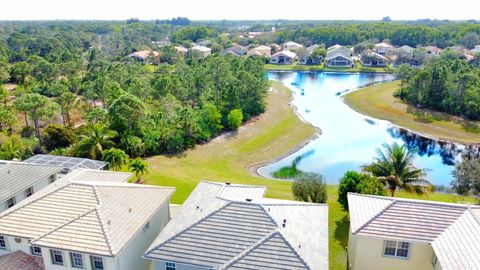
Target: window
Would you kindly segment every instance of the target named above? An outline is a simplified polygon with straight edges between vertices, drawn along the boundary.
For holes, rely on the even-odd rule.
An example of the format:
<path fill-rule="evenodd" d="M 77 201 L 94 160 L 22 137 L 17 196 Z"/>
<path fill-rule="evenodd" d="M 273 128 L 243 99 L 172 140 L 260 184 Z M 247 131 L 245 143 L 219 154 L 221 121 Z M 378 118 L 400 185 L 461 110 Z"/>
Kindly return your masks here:
<path fill-rule="evenodd" d="M 50 184 L 54 182 L 55 182 L 55 175 L 51 175 L 49 178 L 49 182 Z"/>
<path fill-rule="evenodd" d="M 33 189 L 34 188 L 30 187 L 29 188 L 25 190 L 25 195 L 26 197 L 30 197 L 33 193 Z"/>
<path fill-rule="evenodd" d="M 165 270 L 176 270 L 176 264 L 172 262 L 166 262 L 165 265 Z"/>
<path fill-rule="evenodd" d="M 4 236 L 0 236 L 0 249 L 6 249 L 6 244 Z"/>
<path fill-rule="evenodd" d="M 409 252 L 409 248 L 410 244 L 408 242 L 392 241 L 385 241 L 385 245 L 384 254 L 385 256 L 401 258 L 408 258 Z"/>
<path fill-rule="evenodd" d="M 102 257 L 95 256 L 91 256 L 92 266 L 93 270 L 104 270 L 104 266 L 103 259 Z"/>
<path fill-rule="evenodd" d="M 51 254 L 52 264 L 59 265 L 63 265 L 64 263 L 63 257 L 63 253 L 61 251 L 57 250 L 51 250 Z"/>
<path fill-rule="evenodd" d="M 31 251 L 31 254 L 35 256 L 42 256 L 42 251 L 40 247 L 32 246 L 30 247 Z"/>
<path fill-rule="evenodd" d="M 83 255 L 79 253 L 77 253 L 71 252 L 70 254 L 72 267 L 77 268 L 83 268 L 84 265 L 83 260 Z"/>
<path fill-rule="evenodd" d="M 434 269 L 436 268 L 438 261 L 438 259 L 435 253 L 433 253 L 432 256 L 432 265 Z"/>
<path fill-rule="evenodd" d="M 13 207 L 16 203 L 15 197 L 11 197 L 13 198 L 8 199 L 6 203 L 7 204 L 7 208 L 9 208 Z"/>

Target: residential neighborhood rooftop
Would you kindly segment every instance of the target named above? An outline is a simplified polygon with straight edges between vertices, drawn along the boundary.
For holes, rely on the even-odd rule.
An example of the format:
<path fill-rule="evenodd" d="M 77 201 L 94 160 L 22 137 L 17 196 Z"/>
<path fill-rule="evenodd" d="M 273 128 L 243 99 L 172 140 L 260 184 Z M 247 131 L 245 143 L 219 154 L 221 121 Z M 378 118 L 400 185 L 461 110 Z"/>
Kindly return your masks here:
<path fill-rule="evenodd" d="M 159 56 L 159 52 L 150 50 L 144 50 L 140 51 L 137 51 L 132 53 L 127 56 L 131 57 L 135 57 L 144 59 L 148 58 L 152 53 L 154 57 L 155 57 Z"/>
<path fill-rule="evenodd" d="M 24 163 L 25 162 L 8 162 L 0 164 L 0 202 L 5 201 L 18 193 L 23 191 L 50 176 L 60 172 L 62 168 L 58 166 L 40 165 Z"/>
<path fill-rule="evenodd" d="M 20 250 L 8 254 L 0 255 L 0 265 L 2 270 L 44 270 L 44 263 L 42 258 L 37 256 L 31 256 Z"/>
<path fill-rule="evenodd" d="M 119 172 L 103 170 L 95 170 L 89 169 L 77 168 L 72 171 L 64 177 L 70 181 L 75 182 L 83 182 L 87 181 L 100 182 L 114 182 L 123 183 L 128 181 L 134 174 L 127 172 Z"/>
<path fill-rule="evenodd" d="M 221 269 L 328 269 L 328 209 L 326 205 L 262 198 L 266 188 L 208 182 L 201 182 L 182 206 L 178 210 L 175 216 L 165 228 L 145 253 L 144 257 L 151 260 L 170 261 L 203 267 L 212 267 Z"/>
<path fill-rule="evenodd" d="M 116 256 L 129 241 L 148 222 L 150 218 L 161 206 L 169 201 L 174 189 L 135 184 L 108 182 L 72 182 L 64 178 L 55 182 L 9 209 L 0 214 L 0 234 L 31 239 L 31 244 L 36 246 L 75 251 L 105 256 Z"/>
<path fill-rule="evenodd" d="M 480 224 L 480 210 L 479 206 L 406 199 L 355 194 L 349 193 L 348 198 L 352 234 L 402 241 L 407 241 L 428 244 L 432 246 L 443 270 L 469 270 L 480 269 Z"/>

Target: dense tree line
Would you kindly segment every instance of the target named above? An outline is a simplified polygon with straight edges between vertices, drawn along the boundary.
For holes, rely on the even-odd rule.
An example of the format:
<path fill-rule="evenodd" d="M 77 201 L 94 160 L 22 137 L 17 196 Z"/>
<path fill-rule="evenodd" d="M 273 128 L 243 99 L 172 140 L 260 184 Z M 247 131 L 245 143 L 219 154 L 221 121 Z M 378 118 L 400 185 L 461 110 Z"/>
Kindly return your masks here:
<path fill-rule="evenodd" d="M 420 69 L 401 66 L 398 72 L 402 82 L 401 88 L 396 95 L 417 107 L 433 109 L 465 117 L 469 119 L 476 120 L 480 120 L 480 69 L 472 65 L 461 59 L 459 55 L 453 52 L 445 52 L 441 57 L 428 60 Z"/>
<path fill-rule="evenodd" d="M 177 153 L 206 141 L 226 130 L 235 130 L 244 122 L 262 113 L 265 109 L 264 98 L 268 84 L 262 60 L 255 58 L 239 58 L 215 55 L 203 59 L 193 52 L 182 58 L 168 47 L 161 50 L 163 57 L 169 49 L 172 54 L 171 60 L 157 66 L 145 65 L 124 56 L 130 52 L 151 46 L 153 40 L 161 40 L 168 32 L 182 40 L 193 40 L 215 33 L 212 29 L 202 26 L 174 28 L 170 25 L 129 21 L 129 23 L 111 22 L 69 22 L 5 23 L 0 28 L 0 158 L 10 159 L 15 158 L 23 159 L 33 154 L 46 152 L 110 160 L 115 163 L 125 164 L 123 154 L 134 157 L 164 153 Z M 4 82 L 15 84 L 17 88 L 7 91 L 3 86 Z"/>

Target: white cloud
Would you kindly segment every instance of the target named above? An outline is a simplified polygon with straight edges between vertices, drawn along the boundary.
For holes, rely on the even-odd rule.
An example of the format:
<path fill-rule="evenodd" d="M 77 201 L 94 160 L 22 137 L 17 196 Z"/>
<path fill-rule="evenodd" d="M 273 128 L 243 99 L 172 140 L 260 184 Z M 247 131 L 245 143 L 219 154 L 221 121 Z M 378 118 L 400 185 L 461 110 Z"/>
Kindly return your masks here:
<path fill-rule="evenodd" d="M 409 19 L 432 18 L 457 20 L 468 19 L 479 19 L 480 2 L 469 0 L 458 0 L 454 2 L 431 0 L 419 1 L 415 0 L 391 1 L 365 0 L 345 0 L 341 1 L 311 0 L 287 1 L 269 1 L 247 0 L 238 1 L 190 0 L 170 1 L 158 0 L 52 0 L 1 0 L 0 9 L 0 20 L 32 20 L 55 19 L 71 19 L 122 20 L 133 17 L 137 17 L 141 19 L 161 19 L 182 16 L 192 19 L 230 20 L 241 19 L 255 20 L 262 19 L 294 19 L 317 20 L 345 19 L 366 20 L 377 20 L 385 16 L 389 16 L 394 19 Z"/>

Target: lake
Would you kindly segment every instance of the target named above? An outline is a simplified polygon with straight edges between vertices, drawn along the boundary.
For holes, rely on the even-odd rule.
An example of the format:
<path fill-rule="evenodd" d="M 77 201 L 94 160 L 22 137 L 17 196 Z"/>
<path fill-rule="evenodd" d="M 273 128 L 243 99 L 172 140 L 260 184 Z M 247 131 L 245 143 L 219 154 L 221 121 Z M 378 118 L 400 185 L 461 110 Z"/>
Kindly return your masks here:
<path fill-rule="evenodd" d="M 477 148 L 452 143 L 440 142 L 423 137 L 403 129 L 398 128 L 387 121 L 380 120 L 362 115 L 351 109 L 342 101 L 342 95 L 350 91 L 370 84 L 393 80 L 395 76 L 386 74 L 355 74 L 320 72 L 268 72 L 269 79 L 280 81 L 294 91 L 292 103 L 296 108 L 299 114 L 308 122 L 321 129 L 322 134 L 294 153 L 282 159 L 267 166 L 259 168 L 258 172 L 262 175 L 269 177 L 279 168 L 290 165 L 296 157 L 304 156 L 296 167 L 302 171 L 319 173 L 323 175 L 328 183 L 337 183 L 347 170 L 360 170 L 360 166 L 372 162 L 377 150 L 384 142 L 389 144 L 396 142 L 417 148 L 418 152 L 414 164 L 419 168 L 427 169 L 427 179 L 436 185 L 450 185 L 455 161 L 461 159 L 462 154 L 474 152 L 479 153 Z"/>

